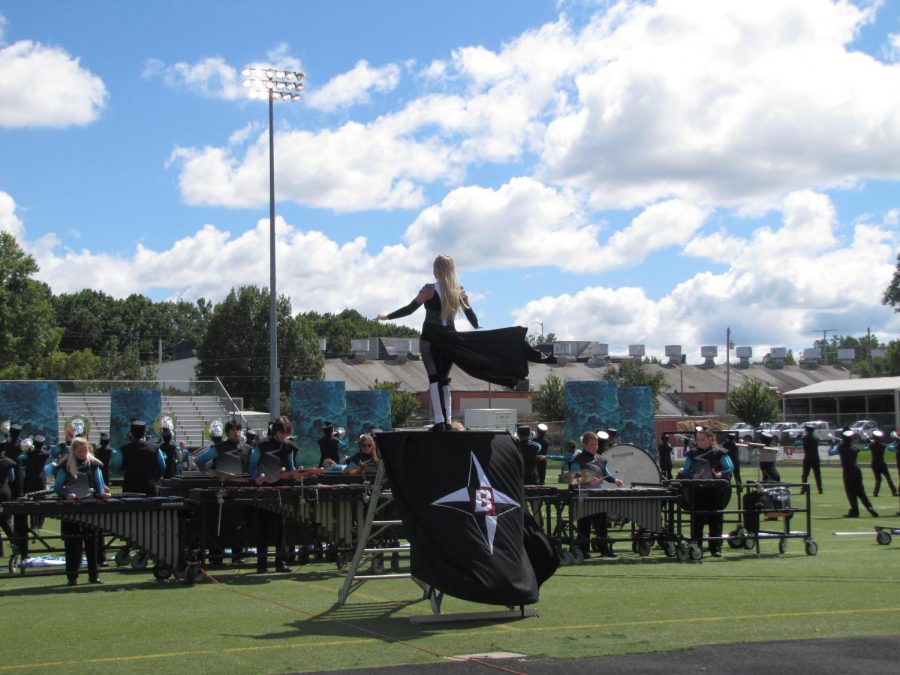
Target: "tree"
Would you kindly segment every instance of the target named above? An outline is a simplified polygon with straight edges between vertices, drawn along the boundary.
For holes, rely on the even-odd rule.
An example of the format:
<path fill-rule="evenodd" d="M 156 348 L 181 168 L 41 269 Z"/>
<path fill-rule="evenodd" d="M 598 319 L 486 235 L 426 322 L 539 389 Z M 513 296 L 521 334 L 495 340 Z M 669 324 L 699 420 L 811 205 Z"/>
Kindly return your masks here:
<path fill-rule="evenodd" d="M 564 383 L 562 379 L 551 373 L 535 393 L 531 400 L 533 410 L 539 414 L 541 418 L 551 421 L 565 420 L 567 414 Z"/>
<path fill-rule="evenodd" d="M 897 264 L 891 282 L 884 292 L 882 300 L 882 304 L 892 306 L 895 312 L 900 312 L 900 253 L 897 256 Z"/>
<path fill-rule="evenodd" d="M 609 367 L 604 375 L 604 380 L 616 381 L 619 387 L 633 387 L 644 386 L 652 389 L 654 411 L 659 409 L 659 396 L 666 384 L 664 373 L 658 371 L 652 374 L 644 371 L 641 365 L 631 360 L 626 360 L 621 362 L 618 368 L 614 366 Z"/>
<path fill-rule="evenodd" d="M 0 232 L 0 378 L 30 378 L 41 361 L 54 351 L 59 343 L 61 331 L 53 324 L 52 293 L 47 285 L 31 278 L 39 269 L 33 257 L 24 253 L 12 235 L 6 232 Z"/>
<path fill-rule="evenodd" d="M 545 344 L 551 344 L 557 341 L 557 339 L 554 333 L 549 333 L 545 335 L 541 334 L 530 334 L 526 336 L 526 340 L 530 345 L 535 346 Z"/>
<path fill-rule="evenodd" d="M 753 378 L 749 378 L 742 384 L 730 391 L 726 401 L 726 412 L 755 427 L 764 422 L 773 422 L 777 420 L 781 412 L 777 395 L 763 381 Z"/>
<path fill-rule="evenodd" d="M 358 311 L 351 309 L 344 309 L 341 313 L 337 314 L 328 313 L 321 315 L 315 312 L 301 313 L 298 317 L 310 323 L 317 337 L 326 339 L 325 358 L 336 358 L 349 357 L 351 353 L 351 340 L 356 338 L 377 337 L 419 337 L 419 332 L 407 327 L 385 322 L 376 322 L 362 316 Z"/>
<path fill-rule="evenodd" d="M 392 427 L 395 429 L 403 427 L 405 423 L 420 407 L 419 399 L 411 392 L 401 389 L 399 382 L 378 382 L 377 379 L 375 383 L 369 390 L 386 390 L 390 392 L 391 396 L 391 409 Z"/>
<path fill-rule="evenodd" d="M 197 353 L 200 363 L 197 368 L 198 377 L 218 377 L 233 396 L 243 396 L 246 409 L 269 410 L 269 297 L 267 289 L 254 286 L 243 286 L 236 291 L 232 289 L 224 300 L 213 308 L 206 333 L 198 346 Z M 325 362 L 318 350 L 318 342 L 307 322 L 300 317 L 294 319 L 291 315 L 290 301 L 282 295 L 277 302 L 279 391 L 285 391 L 288 382 L 294 379 L 321 379 Z"/>

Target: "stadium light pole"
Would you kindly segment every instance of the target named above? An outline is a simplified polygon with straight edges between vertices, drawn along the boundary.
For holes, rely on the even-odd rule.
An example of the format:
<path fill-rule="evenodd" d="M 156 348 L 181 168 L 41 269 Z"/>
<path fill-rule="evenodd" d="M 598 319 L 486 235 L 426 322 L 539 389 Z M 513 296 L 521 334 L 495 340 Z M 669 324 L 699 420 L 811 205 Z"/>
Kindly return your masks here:
<path fill-rule="evenodd" d="M 305 75 L 301 72 L 286 71 L 269 68 L 263 69 L 246 68 L 241 71 L 245 79 L 243 85 L 248 88 L 250 97 L 254 99 L 268 99 L 269 172 L 270 257 L 269 312 L 269 324 L 270 355 L 269 362 L 270 390 L 270 417 L 274 419 L 280 416 L 280 379 L 277 362 L 277 305 L 275 227 L 274 153 L 273 106 L 275 101 L 295 102 L 300 99 L 300 93 L 304 88 Z"/>

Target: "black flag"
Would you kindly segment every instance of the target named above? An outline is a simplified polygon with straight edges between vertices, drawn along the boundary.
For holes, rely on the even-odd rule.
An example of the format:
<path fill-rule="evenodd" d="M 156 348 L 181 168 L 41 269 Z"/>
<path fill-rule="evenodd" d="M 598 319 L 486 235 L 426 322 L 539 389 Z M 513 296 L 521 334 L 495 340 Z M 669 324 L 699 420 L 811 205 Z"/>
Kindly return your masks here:
<path fill-rule="evenodd" d="M 535 603 L 538 598 L 539 581 L 523 545 L 524 499 L 522 459 L 518 449 L 509 434 L 494 432 L 407 432 L 378 433 L 379 448 L 387 469 L 393 495 L 411 545 L 411 571 L 414 576 L 448 595 L 471 601 L 508 606 Z"/>

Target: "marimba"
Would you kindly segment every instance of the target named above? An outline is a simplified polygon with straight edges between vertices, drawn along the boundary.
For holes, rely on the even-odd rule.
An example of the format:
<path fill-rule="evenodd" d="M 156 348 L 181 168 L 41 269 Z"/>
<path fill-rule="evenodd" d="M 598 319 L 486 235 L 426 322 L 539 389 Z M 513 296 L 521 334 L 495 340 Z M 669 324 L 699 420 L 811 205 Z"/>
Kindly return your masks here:
<path fill-rule="evenodd" d="M 198 571 L 190 520 L 195 511 L 195 507 L 184 499 L 169 497 L 134 497 L 118 498 L 112 497 L 104 500 L 92 498 L 71 501 L 63 500 L 19 500 L 0 503 L 0 512 L 12 515 L 39 515 L 82 525 L 102 533 L 109 533 L 126 542 L 130 546 L 142 549 L 155 561 L 153 574 L 160 581 L 174 575 L 192 584 Z"/>

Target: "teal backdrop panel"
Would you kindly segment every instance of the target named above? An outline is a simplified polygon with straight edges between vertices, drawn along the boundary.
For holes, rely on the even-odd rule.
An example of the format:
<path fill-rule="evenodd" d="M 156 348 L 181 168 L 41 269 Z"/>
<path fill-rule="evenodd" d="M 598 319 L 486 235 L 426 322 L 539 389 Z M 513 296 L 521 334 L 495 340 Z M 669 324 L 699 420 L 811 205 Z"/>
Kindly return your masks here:
<path fill-rule="evenodd" d="M 47 447 L 59 443 L 57 397 L 57 385 L 51 382 L 9 382 L 0 384 L 0 419 L 7 419 L 22 426 L 21 438 L 40 434 L 45 437 Z"/>
<path fill-rule="evenodd" d="M 317 441 L 322 436 L 323 422 L 330 421 L 337 427 L 341 426 L 346 427 L 346 390 L 344 381 L 304 381 L 291 381 L 291 420 L 296 444 L 300 450 L 297 462 L 304 467 L 314 467 L 318 465 L 320 453 Z"/>
<path fill-rule="evenodd" d="M 143 420 L 147 425 L 148 434 L 152 432 L 151 424 L 161 415 L 162 398 L 161 391 L 157 389 L 131 389 L 127 390 L 111 390 L 110 395 L 110 445 L 114 448 L 118 448 L 127 443 L 131 421 L 135 419 Z"/>
<path fill-rule="evenodd" d="M 364 391 L 346 391 L 346 426 L 349 442 L 347 451 L 351 454 L 356 452 L 356 441 L 360 434 L 369 432 L 372 428 L 377 428 L 383 431 L 392 431 L 390 392 L 385 390 L 368 390 Z"/>
<path fill-rule="evenodd" d="M 655 427 L 653 416 L 653 390 L 649 387 L 623 387 L 618 390 L 619 411 L 620 413 L 619 442 L 633 444 L 643 449 L 655 458 L 656 454 Z"/>
<path fill-rule="evenodd" d="M 564 434 L 564 440 L 574 439 L 580 448 L 580 436 L 586 431 L 595 431 L 612 427 L 617 429 L 621 427 L 618 399 L 618 387 L 615 381 L 565 381 L 565 396 L 567 411 Z"/>

